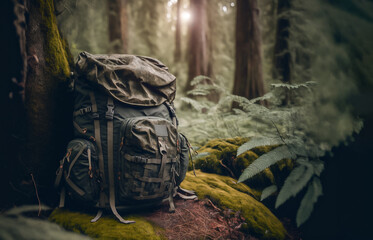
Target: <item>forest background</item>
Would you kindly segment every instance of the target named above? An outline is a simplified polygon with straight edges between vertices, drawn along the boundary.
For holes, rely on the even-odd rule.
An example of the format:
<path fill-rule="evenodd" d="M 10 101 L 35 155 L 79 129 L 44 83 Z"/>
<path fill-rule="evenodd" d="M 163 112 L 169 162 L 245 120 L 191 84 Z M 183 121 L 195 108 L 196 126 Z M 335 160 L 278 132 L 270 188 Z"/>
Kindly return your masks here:
<path fill-rule="evenodd" d="M 210 139 L 240 136 L 247 137 L 263 137 L 284 136 L 291 140 L 301 138 L 303 142 L 320 152 L 313 160 L 320 160 L 326 167 L 320 176 L 324 195 L 319 199 L 311 218 L 302 228 L 311 235 L 316 228 L 326 236 L 369 236 L 369 220 L 372 210 L 369 188 L 371 167 L 371 153 L 373 86 L 371 63 L 373 59 L 372 35 L 373 5 L 372 1 L 338 1 L 266 0 L 258 1 L 258 7 L 250 8 L 253 12 L 246 16 L 258 16 L 259 35 L 253 47 L 258 50 L 259 61 L 238 64 L 236 59 L 241 47 L 236 45 L 240 35 L 254 36 L 249 27 L 241 31 L 237 30 L 236 20 L 246 21 L 245 14 L 237 17 L 239 3 L 231 0 L 181 1 L 149 1 L 145 0 L 111 1 L 111 5 L 104 1 L 94 0 L 90 1 L 61 0 L 55 2 L 57 21 L 62 34 L 66 40 L 74 58 L 82 51 L 93 53 L 127 53 L 154 57 L 165 63 L 177 78 L 177 98 L 175 102 L 180 120 L 180 128 L 197 147 Z M 4 104 L 4 115 L 10 114 L 10 118 L 0 125 L 5 128 L 2 146 L 19 141 L 17 137 L 24 128 L 18 128 L 15 135 L 7 126 L 22 122 L 25 116 L 16 114 L 11 104 Z M 7 46 L 13 40 L 4 39 L 3 72 L 12 76 L 10 64 L 17 64 Z M 253 73 L 254 77 L 238 75 L 237 69 L 244 64 L 262 69 L 262 73 Z M 9 164 L 5 159 L 12 159 L 13 152 L 2 150 L 2 168 Z M 203 34 L 202 46 L 193 40 L 193 30 Z M 266 96 L 255 100 L 263 105 L 250 103 L 236 94 L 251 99 Z M 9 99 L 8 85 L 4 83 L 4 97 Z M 256 91 L 241 93 L 237 90 L 247 87 Z M 9 21 L 4 14 L 3 24 Z M 122 16 L 118 22 L 118 13 Z M 17 92 L 17 88 L 10 91 Z"/>

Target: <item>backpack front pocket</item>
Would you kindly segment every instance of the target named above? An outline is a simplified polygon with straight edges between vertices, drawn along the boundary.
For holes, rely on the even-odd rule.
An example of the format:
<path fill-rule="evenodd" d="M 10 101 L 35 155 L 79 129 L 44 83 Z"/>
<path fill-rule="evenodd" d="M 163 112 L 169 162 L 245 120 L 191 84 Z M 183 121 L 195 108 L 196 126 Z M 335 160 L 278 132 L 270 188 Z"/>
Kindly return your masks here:
<path fill-rule="evenodd" d="M 177 141 L 178 137 L 176 129 L 170 121 L 161 118 L 153 117 L 139 117 L 127 119 L 123 123 L 121 129 L 121 136 L 122 144 L 120 154 L 120 171 L 118 174 L 119 182 L 118 187 L 119 201 L 124 203 L 129 201 L 138 200 L 150 200 L 167 198 L 175 185 L 175 165 L 178 156 L 177 147 Z"/>

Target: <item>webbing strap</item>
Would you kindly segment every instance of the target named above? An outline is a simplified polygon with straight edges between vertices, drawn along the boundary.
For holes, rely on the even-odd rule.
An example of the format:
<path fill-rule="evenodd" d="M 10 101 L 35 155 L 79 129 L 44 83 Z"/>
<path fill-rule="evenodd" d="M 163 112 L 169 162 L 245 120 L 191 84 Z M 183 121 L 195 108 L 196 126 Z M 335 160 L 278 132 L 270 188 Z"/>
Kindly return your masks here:
<path fill-rule="evenodd" d="M 181 198 L 185 200 L 194 200 L 199 198 L 195 195 L 188 196 L 183 194 L 179 192 L 177 192 L 177 195 Z"/>
<path fill-rule="evenodd" d="M 89 107 L 82 108 L 78 110 L 73 112 L 73 116 L 75 117 L 78 116 L 83 115 L 92 111 L 92 107 L 91 106 L 87 106 Z"/>
<path fill-rule="evenodd" d="M 85 194 L 85 192 L 75 184 L 68 178 L 65 178 L 66 183 L 76 192 L 81 196 L 84 196 Z"/>
<path fill-rule="evenodd" d="M 70 175 L 72 168 L 75 164 L 80 155 L 82 154 L 84 150 L 87 146 L 85 145 L 83 145 L 73 160 L 70 164 L 66 178 L 69 178 L 70 176 Z"/>
<path fill-rule="evenodd" d="M 99 209 L 96 216 L 92 219 L 91 220 L 90 219 L 91 223 L 97 222 L 101 217 L 103 213 L 103 210 L 101 209 Z"/>
<path fill-rule="evenodd" d="M 86 129 L 79 128 L 81 127 L 74 121 L 73 120 L 73 125 L 76 130 L 81 134 L 86 134 Z"/>
<path fill-rule="evenodd" d="M 174 108 L 170 103 L 166 102 L 165 103 L 165 104 L 168 109 L 170 113 L 173 125 L 177 128 L 178 126 L 178 121 L 176 115 L 175 109 Z"/>
<path fill-rule="evenodd" d="M 101 207 L 105 207 L 105 198 L 106 200 L 104 189 L 105 191 L 106 181 L 104 170 L 105 169 L 101 142 L 100 125 L 99 119 L 95 117 L 94 122 L 94 129 L 95 139 L 98 151 L 99 161 L 99 167 L 100 177 L 102 182 L 100 194 L 99 205 Z M 92 92 L 89 93 L 92 106 L 92 113 L 93 113 L 97 115 L 97 111 L 98 111 L 94 93 Z"/>
<path fill-rule="evenodd" d="M 146 158 L 139 156 L 133 156 L 128 154 L 124 154 L 124 158 L 128 161 L 136 163 L 147 164 L 160 164 L 162 163 L 162 159 L 158 158 Z M 165 163 L 175 163 L 177 159 L 175 158 L 167 158 L 163 161 L 165 161 Z"/>
<path fill-rule="evenodd" d="M 61 190 L 60 195 L 60 197 L 59 208 L 63 208 L 65 204 L 65 202 L 66 190 L 64 186 Z"/>
<path fill-rule="evenodd" d="M 108 167 L 109 189 L 109 204 L 112 211 L 119 221 L 126 224 L 132 223 L 136 222 L 134 221 L 124 220 L 119 214 L 116 209 L 115 204 L 115 194 L 114 183 L 115 185 L 114 178 L 113 153 L 114 148 L 113 141 L 114 140 L 113 133 L 113 119 L 109 119 L 110 114 L 107 114 L 107 135 L 108 157 Z M 113 110 L 112 105 L 113 107 L 113 99 L 109 96 L 108 101 L 108 110 L 112 111 Z M 111 108 L 109 108 L 110 105 Z"/>
<path fill-rule="evenodd" d="M 56 172 L 56 179 L 54 185 L 55 188 L 57 188 L 60 184 L 62 178 L 63 172 L 63 167 L 66 157 L 66 156 L 60 161 L 60 165 L 57 171 Z"/>

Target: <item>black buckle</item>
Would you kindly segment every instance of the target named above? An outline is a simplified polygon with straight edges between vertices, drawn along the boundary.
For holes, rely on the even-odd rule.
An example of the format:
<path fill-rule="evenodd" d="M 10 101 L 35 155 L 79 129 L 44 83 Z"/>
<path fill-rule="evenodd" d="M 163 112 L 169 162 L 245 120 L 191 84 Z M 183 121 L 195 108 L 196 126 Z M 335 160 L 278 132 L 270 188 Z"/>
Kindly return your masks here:
<path fill-rule="evenodd" d="M 106 119 L 111 120 L 113 119 L 114 115 L 114 105 L 107 105 L 107 109 L 108 109 L 105 115 Z"/>
<path fill-rule="evenodd" d="M 90 106 L 87 107 L 79 110 L 81 116 L 82 115 L 83 115 L 87 113 L 92 111 L 92 107 Z"/>
<path fill-rule="evenodd" d="M 92 117 L 94 120 L 99 119 L 99 114 L 97 112 L 93 112 L 92 115 Z"/>

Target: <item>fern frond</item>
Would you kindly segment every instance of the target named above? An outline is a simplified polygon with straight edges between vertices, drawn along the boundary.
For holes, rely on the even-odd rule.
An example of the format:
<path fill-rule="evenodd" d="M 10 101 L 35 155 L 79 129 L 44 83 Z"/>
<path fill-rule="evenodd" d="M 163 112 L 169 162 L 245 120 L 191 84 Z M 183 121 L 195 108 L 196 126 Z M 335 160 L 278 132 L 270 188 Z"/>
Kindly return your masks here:
<path fill-rule="evenodd" d="M 238 182 L 242 182 L 262 171 L 280 160 L 288 158 L 293 159 L 297 156 L 290 152 L 287 146 L 281 146 L 263 155 L 258 158 L 251 164 L 246 168 L 239 178 Z"/>
<path fill-rule="evenodd" d="M 242 145 L 237 149 L 237 156 L 241 155 L 243 153 L 256 147 L 263 146 L 276 145 L 283 144 L 283 140 L 282 142 L 281 138 L 277 138 L 259 137 L 255 137 L 250 140 Z"/>
<path fill-rule="evenodd" d="M 204 80 L 206 79 L 211 80 L 211 78 L 207 76 L 201 75 L 194 77 L 192 81 L 191 80 L 191 85 L 194 86 L 195 86 L 199 84 Z"/>
<path fill-rule="evenodd" d="M 319 178 L 321 174 L 324 169 L 324 162 L 323 162 L 319 160 L 313 160 L 315 161 L 311 161 L 312 167 L 313 165 L 314 173 L 314 174 L 318 176 Z"/>
<path fill-rule="evenodd" d="M 201 103 L 193 99 L 186 97 L 181 97 L 180 100 L 186 103 L 191 105 L 193 108 L 199 112 L 201 112 L 203 108 L 207 107 L 205 106 Z"/>
<path fill-rule="evenodd" d="M 271 84 L 271 87 L 276 88 L 286 88 L 290 90 L 301 88 L 303 87 L 304 88 L 310 89 L 310 86 L 316 85 L 318 83 L 314 81 L 309 81 L 307 82 L 298 84 L 294 84 L 280 83 Z"/>
<path fill-rule="evenodd" d="M 196 89 L 193 89 L 187 92 L 187 95 L 200 96 L 205 96 L 209 94 L 211 92 L 209 91 L 204 89 L 198 88 L 194 88 Z"/>
<path fill-rule="evenodd" d="M 304 223 L 310 216 L 313 210 L 314 205 L 317 201 L 318 197 L 322 195 L 322 186 L 319 178 L 314 176 L 313 180 L 309 186 L 307 191 L 301 202 L 300 206 L 297 212 L 296 221 L 298 227 Z"/>
<path fill-rule="evenodd" d="M 262 192 L 260 201 L 262 201 L 277 191 L 277 189 L 278 189 L 276 185 L 272 185 L 268 187 L 263 190 Z"/>
<path fill-rule="evenodd" d="M 255 103 L 259 101 L 262 101 L 267 100 L 274 97 L 273 93 L 271 92 L 269 92 L 260 97 L 255 98 L 250 100 L 251 103 Z"/>
<path fill-rule="evenodd" d="M 276 200 L 275 207 L 277 208 L 280 206 L 290 198 L 296 196 L 307 184 L 313 175 L 313 168 L 305 165 L 299 165 L 291 171 L 279 193 L 279 194 Z"/>

